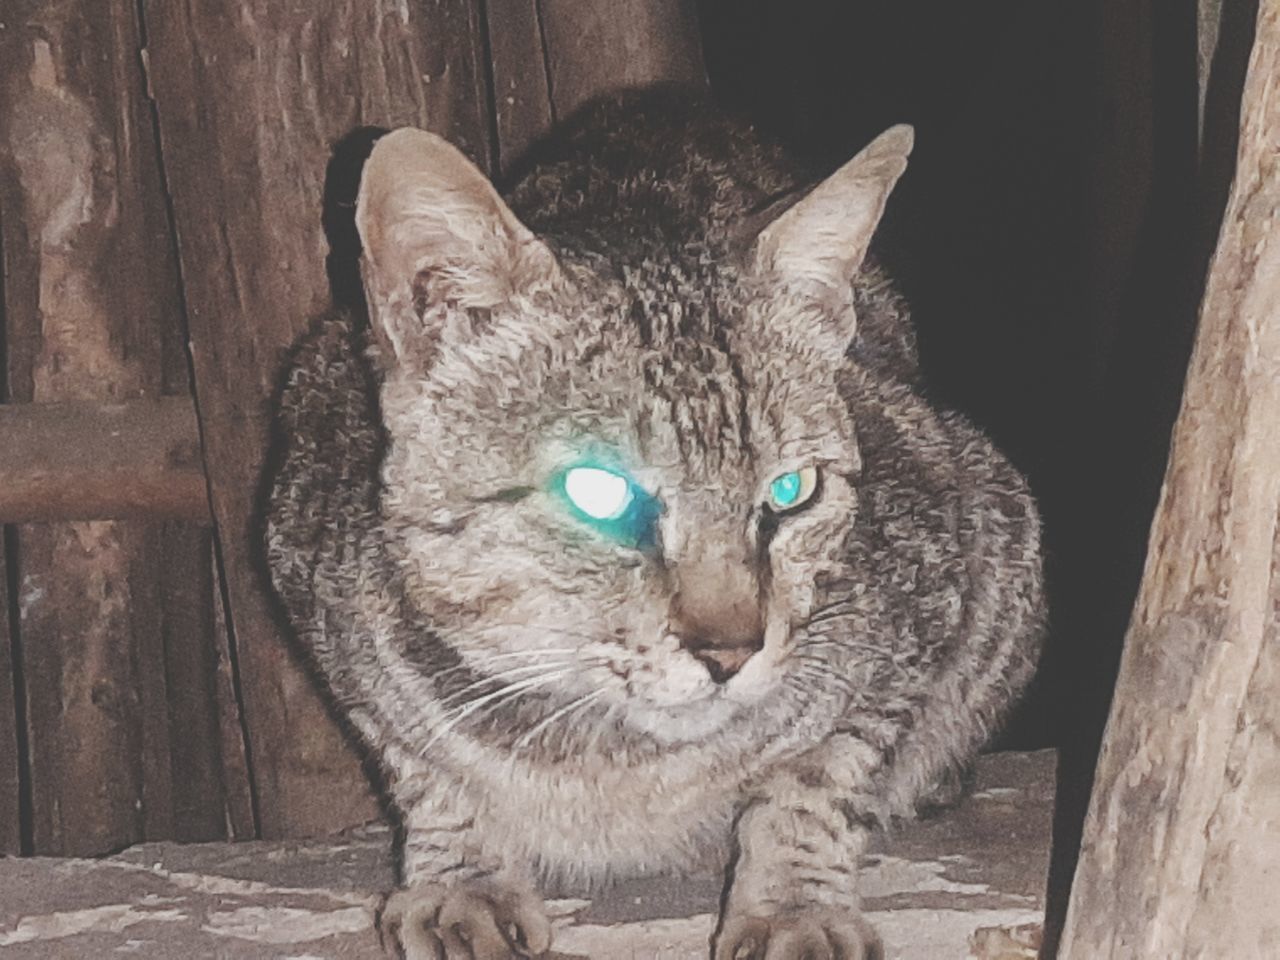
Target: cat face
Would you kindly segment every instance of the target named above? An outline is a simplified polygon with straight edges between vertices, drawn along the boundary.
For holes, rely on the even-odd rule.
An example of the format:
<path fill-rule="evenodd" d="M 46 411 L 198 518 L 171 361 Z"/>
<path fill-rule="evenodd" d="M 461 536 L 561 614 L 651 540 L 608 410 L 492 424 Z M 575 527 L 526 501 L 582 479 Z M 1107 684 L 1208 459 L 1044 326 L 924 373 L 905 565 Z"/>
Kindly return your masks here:
<path fill-rule="evenodd" d="M 704 738 L 779 689 L 795 671 L 794 636 L 813 612 L 815 583 L 839 567 L 842 542 L 857 508 L 858 447 L 837 383 L 854 326 L 848 286 L 910 140 L 871 148 L 759 234 L 746 261 L 667 253 L 605 271 L 593 258 L 553 252 L 519 223 L 479 173 L 436 137 L 406 130 L 383 139 L 365 171 L 358 218 L 366 248 L 366 281 L 383 370 L 382 409 L 391 443 L 384 469 L 384 508 L 415 603 L 436 631 L 475 671 L 523 692 L 546 694 L 564 717 L 604 707 L 616 721 L 668 743 Z"/>

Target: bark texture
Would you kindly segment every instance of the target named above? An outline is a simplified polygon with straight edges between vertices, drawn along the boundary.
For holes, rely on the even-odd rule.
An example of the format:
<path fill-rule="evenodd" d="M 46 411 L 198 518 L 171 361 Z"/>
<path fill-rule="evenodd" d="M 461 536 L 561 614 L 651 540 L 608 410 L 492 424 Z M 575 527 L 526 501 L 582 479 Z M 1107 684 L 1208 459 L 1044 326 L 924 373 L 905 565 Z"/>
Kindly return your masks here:
<path fill-rule="evenodd" d="M 1065 958 L 1274 956 L 1280 949 L 1280 919 L 1273 907 L 1280 858 L 1280 438 L 1280 154 L 1280 0 L 1262 0 L 1245 89 L 1236 175 L 1210 271 L 1196 342 L 1140 595 L 1132 619 L 1060 953 Z"/>

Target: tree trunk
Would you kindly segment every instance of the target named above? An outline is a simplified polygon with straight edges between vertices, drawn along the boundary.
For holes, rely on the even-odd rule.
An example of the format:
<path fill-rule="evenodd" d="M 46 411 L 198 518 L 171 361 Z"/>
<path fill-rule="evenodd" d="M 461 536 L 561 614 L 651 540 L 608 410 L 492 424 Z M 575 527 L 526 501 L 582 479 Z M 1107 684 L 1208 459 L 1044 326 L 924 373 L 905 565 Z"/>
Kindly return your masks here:
<path fill-rule="evenodd" d="M 1272 957 L 1280 943 L 1280 918 L 1275 911 L 1275 865 L 1280 862 L 1280 421 L 1280 124 L 1280 0 L 1262 0 L 1244 96 L 1236 176 L 1209 276 L 1197 338 L 1139 597 L 1131 624 L 1073 890 L 1061 958 Z"/>

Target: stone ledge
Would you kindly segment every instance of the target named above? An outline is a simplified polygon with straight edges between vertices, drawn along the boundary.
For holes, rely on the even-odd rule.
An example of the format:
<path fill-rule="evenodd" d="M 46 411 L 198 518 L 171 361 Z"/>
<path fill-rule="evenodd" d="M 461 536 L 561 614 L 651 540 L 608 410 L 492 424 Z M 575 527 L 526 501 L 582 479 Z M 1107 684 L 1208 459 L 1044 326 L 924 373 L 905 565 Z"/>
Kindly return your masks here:
<path fill-rule="evenodd" d="M 103 860 L 0 859 L 0 951 L 16 960 L 113 957 L 319 960 L 323 958 L 382 959 L 372 921 L 379 896 L 391 883 L 388 830 L 373 826 L 325 841 L 222 844 L 145 843 Z M 1034 957 L 1048 859 L 1054 775 L 1054 754 L 994 754 L 981 758 L 972 795 L 945 814 L 901 828 L 868 857 L 861 878 L 868 918 L 884 937 L 889 960 L 1017 960 Z M 705 960 L 720 895 L 719 877 L 699 876 L 678 880 L 661 878 L 627 882 L 592 896 L 570 892 L 549 902 L 558 960 Z"/>

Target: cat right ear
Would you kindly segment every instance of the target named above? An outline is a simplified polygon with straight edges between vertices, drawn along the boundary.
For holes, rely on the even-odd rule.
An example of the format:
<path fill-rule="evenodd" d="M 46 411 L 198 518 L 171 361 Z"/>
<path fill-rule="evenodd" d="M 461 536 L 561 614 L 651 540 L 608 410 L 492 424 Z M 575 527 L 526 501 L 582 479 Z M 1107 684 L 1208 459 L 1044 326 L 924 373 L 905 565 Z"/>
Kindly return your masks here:
<path fill-rule="evenodd" d="M 363 245 L 362 270 L 372 329 L 389 362 L 424 361 L 435 354 L 450 318 L 462 311 L 493 308 L 556 283 L 560 274 L 553 254 L 506 206 L 488 179 L 457 149 L 437 135 L 406 127 L 379 138 L 363 168 L 356 207 L 356 225 Z"/>
<path fill-rule="evenodd" d="M 914 137 L 911 126 L 897 125 L 882 133 L 857 155 L 761 229 L 754 244 L 755 269 L 781 282 L 796 285 L 833 297 L 837 303 L 844 303 L 851 296 L 851 285 L 865 257 L 891 191 L 906 167 Z M 852 338 L 852 329 L 845 331 L 845 342 Z"/>

